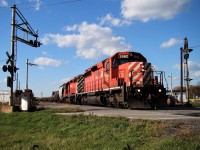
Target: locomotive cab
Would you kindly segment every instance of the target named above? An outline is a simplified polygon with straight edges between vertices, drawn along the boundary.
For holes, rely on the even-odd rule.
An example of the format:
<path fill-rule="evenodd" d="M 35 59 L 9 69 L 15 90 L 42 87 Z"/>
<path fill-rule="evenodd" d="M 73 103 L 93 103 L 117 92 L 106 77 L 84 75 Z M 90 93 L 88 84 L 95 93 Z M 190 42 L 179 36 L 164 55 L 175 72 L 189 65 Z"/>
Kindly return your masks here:
<path fill-rule="evenodd" d="M 166 91 L 163 85 L 163 72 L 157 72 L 152 68 L 151 63 L 148 63 L 146 59 L 140 53 L 130 52 L 120 52 L 111 58 L 112 64 L 110 71 L 111 69 L 111 88 L 115 86 L 116 84 L 112 82 L 117 82 L 118 87 L 119 85 L 120 87 L 121 91 L 121 96 L 122 97 L 118 98 L 118 103 L 123 106 L 128 104 L 129 108 L 150 108 L 154 109 L 155 108 L 157 109 L 166 107 Z M 158 74 L 160 76 L 154 76 L 154 74 Z"/>
<path fill-rule="evenodd" d="M 148 66 L 149 67 L 151 66 L 147 64 L 147 60 L 139 53 L 133 52 L 119 52 L 111 58 L 111 62 L 112 62 L 110 67 L 111 73 L 111 79 L 116 78 L 118 81 L 118 86 L 124 85 L 122 84 L 126 81 L 126 85 L 129 86 L 133 84 L 138 84 L 145 72 L 144 68 L 146 71 Z M 111 82 L 111 88 L 113 84 Z M 145 66 L 145 68 L 143 67 Z"/>

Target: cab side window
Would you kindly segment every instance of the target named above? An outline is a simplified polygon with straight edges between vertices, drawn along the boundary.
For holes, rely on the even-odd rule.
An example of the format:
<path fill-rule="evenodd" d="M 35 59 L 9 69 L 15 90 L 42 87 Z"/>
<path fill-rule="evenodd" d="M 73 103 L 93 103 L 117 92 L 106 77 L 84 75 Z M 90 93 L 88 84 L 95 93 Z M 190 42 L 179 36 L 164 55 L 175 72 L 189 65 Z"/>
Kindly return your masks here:
<path fill-rule="evenodd" d="M 109 61 L 107 62 L 106 63 L 106 72 L 109 72 L 110 70 L 110 65 Z"/>
<path fill-rule="evenodd" d="M 117 60 L 115 59 L 113 59 L 112 63 L 112 67 L 113 69 L 117 69 L 118 63 L 117 65 Z"/>

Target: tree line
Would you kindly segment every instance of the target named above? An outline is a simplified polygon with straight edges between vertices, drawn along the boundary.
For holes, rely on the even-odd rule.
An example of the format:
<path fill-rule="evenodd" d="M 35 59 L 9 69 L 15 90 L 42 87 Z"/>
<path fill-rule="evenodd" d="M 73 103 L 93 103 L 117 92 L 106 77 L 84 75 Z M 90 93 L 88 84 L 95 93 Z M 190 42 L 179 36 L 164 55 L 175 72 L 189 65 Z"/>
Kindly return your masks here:
<path fill-rule="evenodd" d="M 196 97 L 200 98 L 200 82 L 196 82 L 198 83 L 195 85 L 190 85 L 189 90 L 189 98 L 196 98 Z M 180 86 L 176 86 L 173 90 L 181 91 L 180 90 Z M 183 91 L 187 90 L 185 89 L 187 88 L 183 87 Z"/>

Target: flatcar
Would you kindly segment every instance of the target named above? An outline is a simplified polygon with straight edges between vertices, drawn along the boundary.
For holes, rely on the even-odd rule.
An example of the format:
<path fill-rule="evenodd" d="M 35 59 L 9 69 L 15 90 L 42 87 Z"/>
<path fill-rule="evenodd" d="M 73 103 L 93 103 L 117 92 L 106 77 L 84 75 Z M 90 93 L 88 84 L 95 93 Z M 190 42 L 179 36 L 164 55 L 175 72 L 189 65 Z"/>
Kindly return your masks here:
<path fill-rule="evenodd" d="M 161 71 L 157 72 L 147 60 L 143 55 L 137 52 L 118 52 L 112 56 L 102 61 L 87 69 L 84 73 L 77 76 L 60 86 L 59 91 L 59 97 L 62 101 L 74 104 L 97 105 L 101 105 L 115 107 L 144 109 L 148 108 L 155 109 L 160 109 L 165 108 L 167 104 L 166 91 L 163 84 L 163 77 L 164 73 Z"/>

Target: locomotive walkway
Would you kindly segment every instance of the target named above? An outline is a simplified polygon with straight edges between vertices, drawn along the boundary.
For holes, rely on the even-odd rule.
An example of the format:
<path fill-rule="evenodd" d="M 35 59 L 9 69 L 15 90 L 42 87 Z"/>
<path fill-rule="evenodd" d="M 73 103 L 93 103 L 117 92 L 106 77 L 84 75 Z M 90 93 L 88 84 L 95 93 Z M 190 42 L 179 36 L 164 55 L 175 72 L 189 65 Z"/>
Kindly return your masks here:
<path fill-rule="evenodd" d="M 200 122 L 200 108 L 193 109 L 193 108 L 188 109 L 184 108 L 170 108 L 166 110 L 138 110 L 122 109 L 110 108 L 106 107 L 92 106 L 88 106 L 72 105 L 60 103 L 40 103 L 40 106 L 44 107 L 53 108 L 69 108 L 69 107 L 73 108 L 77 108 L 83 110 L 83 112 L 67 113 L 58 113 L 61 115 L 76 115 L 80 114 L 89 115 L 104 116 L 125 117 L 131 119 L 129 120 L 138 119 L 158 120 L 183 120 L 181 121 L 188 120 L 198 120 L 196 121 Z"/>

